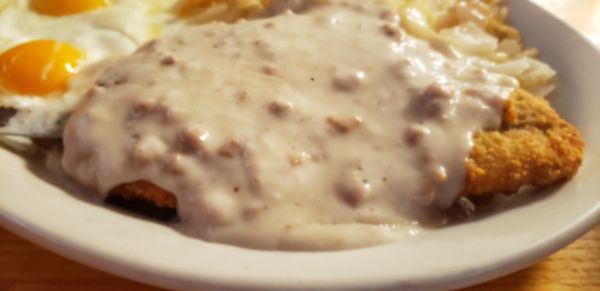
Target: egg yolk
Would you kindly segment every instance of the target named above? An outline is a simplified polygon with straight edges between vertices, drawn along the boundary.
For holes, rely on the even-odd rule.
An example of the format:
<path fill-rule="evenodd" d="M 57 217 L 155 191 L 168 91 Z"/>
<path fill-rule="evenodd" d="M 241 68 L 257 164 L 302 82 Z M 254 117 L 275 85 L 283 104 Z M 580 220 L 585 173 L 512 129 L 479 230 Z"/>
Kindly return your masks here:
<path fill-rule="evenodd" d="M 38 13 L 55 16 L 61 16 L 75 14 L 84 12 L 99 8 L 100 8 L 106 5 L 107 0 L 31 0 L 30 2 L 31 8 L 38 12 Z"/>
<path fill-rule="evenodd" d="M 41 96 L 57 92 L 64 92 L 68 87 L 69 80 L 78 71 L 78 63 L 82 56 L 81 52 L 69 44 L 57 42 L 53 40 L 37 40 L 18 45 L 6 51 L 0 55 L 0 85 L 5 89 L 23 95 L 37 95 Z"/>

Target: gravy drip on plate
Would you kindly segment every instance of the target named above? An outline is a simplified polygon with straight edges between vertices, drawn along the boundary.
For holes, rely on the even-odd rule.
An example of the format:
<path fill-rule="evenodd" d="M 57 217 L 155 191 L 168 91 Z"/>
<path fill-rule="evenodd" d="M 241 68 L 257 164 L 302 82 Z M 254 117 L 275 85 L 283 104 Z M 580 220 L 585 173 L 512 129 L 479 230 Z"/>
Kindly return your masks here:
<path fill-rule="evenodd" d="M 64 136 L 65 151 L 63 161 L 64 169 L 79 182 L 104 194 L 116 185 L 141 180 L 150 181 L 176 195 L 181 228 L 187 233 L 209 240 L 255 248 L 320 250 L 352 248 L 382 243 L 414 233 L 416 221 L 433 208 L 447 207 L 456 199 L 463 185 L 466 161 L 474 131 L 499 128 L 505 101 L 518 85 L 515 79 L 488 72 L 484 60 L 459 55 L 443 40 L 428 42 L 409 36 L 399 27 L 397 15 L 378 1 L 331 1 L 303 8 L 298 13 L 286 12 L 271 18 L 227 24 L 218 23 L 186 28 L 146 45 L 105 72 L 69 121 Z"/>

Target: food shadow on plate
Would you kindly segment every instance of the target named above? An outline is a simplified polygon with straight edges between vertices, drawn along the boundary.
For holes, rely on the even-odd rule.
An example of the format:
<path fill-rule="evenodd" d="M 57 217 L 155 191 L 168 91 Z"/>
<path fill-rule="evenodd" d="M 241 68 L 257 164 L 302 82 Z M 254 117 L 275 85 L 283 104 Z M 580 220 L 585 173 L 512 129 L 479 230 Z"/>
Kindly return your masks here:
<path fill-rule="evenodd" d="M 478 197 L 460 198 L 451 208 L 446 211 L 446 220 L 443 227 L 449 227 L 476 222 L 505 212 L 509 212 L 519 208 L 538 203 L 553 196 L 556 193 L 560 191 L 564 184 L 555 185 L 539 189 L 527 186 L 522 187 L 517 193 L 511 194 L 499 194 L 487 195 Z"/>
<path fill-rule="evenodd" d="M 146 201 L 138 200 L 127 200 L 118 196 L 111 196 L 103 201 L 92 190 L 86 189 L 71 179 L 63 172 L 60 161 L 62 146 L 60 140 L 38 139 L 31 143 L 27 139 L 15 138 L 0 138 L 0 147 L 23 158 L 29 171 L 39 179 L 51 185 L 59 188 L 73 197 L 84 202 L 100 206 L 107 206 L 112 210 L 124 215 L 145 221 L 149 220 L 166 224 L 177 221 L 176 209 L 164 208 L 158 207 Z"/>

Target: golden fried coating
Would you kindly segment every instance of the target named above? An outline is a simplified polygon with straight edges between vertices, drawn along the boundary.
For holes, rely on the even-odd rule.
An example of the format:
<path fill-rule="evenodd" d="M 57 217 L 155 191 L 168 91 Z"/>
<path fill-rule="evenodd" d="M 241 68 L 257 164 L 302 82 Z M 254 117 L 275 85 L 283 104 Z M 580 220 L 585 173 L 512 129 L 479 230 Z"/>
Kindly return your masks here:
<path fill-rule="evenodd" d="M 461 195 L 483 195 L 497 193 L 513 193 L 523 186 L 545 187 L 572 178 L 576 173 L 582 161 L 584 143 L 578 130 L 558 115 L 545 99 L 534 96 L 523 90 L 519 90 L 507 103 L 504 113 L 502 128 L 498 130 L 481 132 L 474 137 L 474 146 L 467 161 L 465 185 Z M 174 195 L 147 181 L 139 181 L 117 186 L 111 191 L 111 195 L 119 195 L 127 200 L 138 199 L 149 201 L 160 207 L 176 208 L 176 199 Z"/>
<path fill-rule="evenodd" d="M 177 204 L 175 196 L 171 193 L 147 181 L 138 181 L 120 185 L 114 188 L 109 192 L 109 196 L 118 195 L 127 200 L 142 200 L 152 202 L 158 207 L 171 208 L 176 208 Z"/>
<path fill-rule="evenodd" d="M 462 195 L 480 195 L 496 193 L 513 193 L 523 186 L 545 187 L 572 178 L 576 173 L 582 161 L 584 143 L 578 130 L 572 125 L 560 117 L 545 99 L 534 96 L 524 90 L 520 90 L 509 101 L 505 109 L 502 128 L 496 131 L 487 131 L 477 134 L 474 139 L 474 145 L 467 162 L 465 186 Z"/>

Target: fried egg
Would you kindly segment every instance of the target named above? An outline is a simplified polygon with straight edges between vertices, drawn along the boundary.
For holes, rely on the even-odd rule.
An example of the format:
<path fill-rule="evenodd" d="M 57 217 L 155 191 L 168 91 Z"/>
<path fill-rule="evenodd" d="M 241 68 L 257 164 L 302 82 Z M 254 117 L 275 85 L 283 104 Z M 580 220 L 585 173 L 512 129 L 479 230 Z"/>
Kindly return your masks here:
<path fill-rule="evenodd" d="M 114 59 L 131 53 L 147 41 L 158 36 L 170 26 L 175 26 L 170 10 L 176 4 L 176 0 L 14 0 L 10 1 L 0 0 L 0 134 L 10 134 L 30 136 L 60 136 L 63 123 L 69 113 L 93 83 L 98 74 Z"/>

